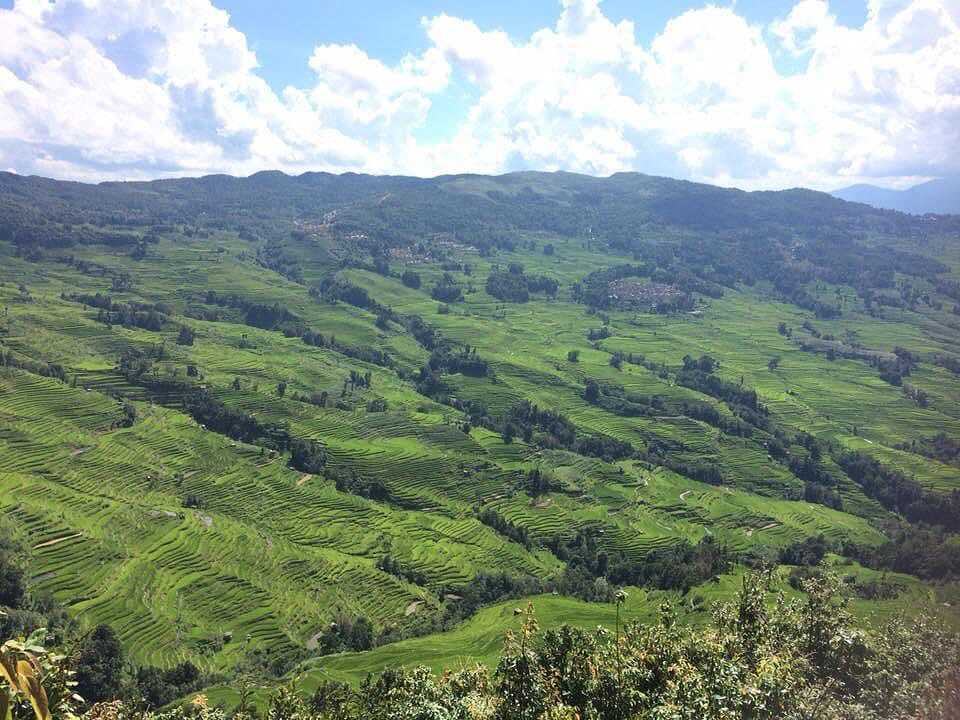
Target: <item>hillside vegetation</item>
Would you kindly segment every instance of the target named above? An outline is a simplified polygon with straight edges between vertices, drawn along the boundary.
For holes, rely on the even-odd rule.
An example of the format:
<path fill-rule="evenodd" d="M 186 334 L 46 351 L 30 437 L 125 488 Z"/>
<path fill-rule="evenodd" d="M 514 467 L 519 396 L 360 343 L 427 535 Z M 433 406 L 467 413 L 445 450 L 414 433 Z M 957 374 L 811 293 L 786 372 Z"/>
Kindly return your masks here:
<path fill-rule="evenodd" d="M 786 603 L 781 596 L 772 608 L 765 600 L 764 574 L 747 575 L 735 601 L 717 607 L 712 628 L 695 631 L 680 625 L 668 605 L 652 623 L 619 625 L 619 607 L 625 595 L 620 592 L 615 629 L 584 630 L 568 626 L 540 633 L 531 607 L 514 609 L 517 628 L 508 632 L 494 672 L 481 665 L 467 665 L 437 676 L 426 667 L 393 669 L 365 679 L 359 688 L 326 679 L 305 696 L 302 685 L 287 685 L 274 690 L 265 704 L 266 717 L 285 720 L 434 718 L 438 720 L 643 719 L 673 718 L 882 719 L 947 720 L 960 710 L 958 666 L 960 651 L 955 641 L 922 620 L 885 625 L 882 633 L 865 633 L 854 627 L 834 580 L 805 584 L 806 600 Z M 102 636 L 94 654 L 82 649 L 77 672 L 65 657 L 46 652 L 41 631 L 26 640 L 7 641 L 0 652 L 6 673 L 0 679 L 0 694 L 9 717 L 40 720 L 73 717 L 84 701 L 72 689 L 83 689 L 92 675 L 104 679 L 118 676 L 116 659 Z M 255 718 L 260 712 L 248 682 L 241 681 L 236 708 L 229 714 L 204 694 L 194 695 L 189 703 L 163 713 L 143 708 L 143 696 L 96 701 L 83 716 L 89 720 Z"/>
<path fill-rule="evenodd" d="M 414 178 L 262 173 L 243 180 L 226 176 L 90 186 L 0 173 L 0 509 L 30 555 L 29 592 L 62 604 L 83 629 L 107 625 L 147 680 L 184 668 L 227 698 L 239 672 L 268 685 L 293 672 L 312 688 L 323 676 L 358 684 L 368 671 L 424 663 L 436 670 L 465 658 L 495 667 L 512 607 L 534 597 L 547 627 L 609 625 L 620 587 L 629 588 L 624 613 L 653 622 L 662 603 L 676 605 L 680 626 L 703 627 L 710 607 L 733 597 L 745 566 L 774 567 L 779 588 L 796 596 L 825 560 L 839 570 L 860 627 L 872 628 L 900 613 L 930 612 L 936 626 L 954 627 L 960 541 L 960 219 L 885 212 L 805 190 L 749 193 L 633 174 L 596 178 L 560 173 Z M 591 640 L 608 660 L 610 640 Z"/>

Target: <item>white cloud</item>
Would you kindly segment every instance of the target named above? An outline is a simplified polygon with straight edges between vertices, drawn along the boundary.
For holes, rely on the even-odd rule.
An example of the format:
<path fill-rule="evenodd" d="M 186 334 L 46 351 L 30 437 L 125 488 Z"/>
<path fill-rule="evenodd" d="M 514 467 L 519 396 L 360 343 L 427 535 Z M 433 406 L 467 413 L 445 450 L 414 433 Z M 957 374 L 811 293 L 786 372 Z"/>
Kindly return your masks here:
<path fill-rule="evenodd" d="M 756 26 L 729 8 L 709 6 L 674 17 L 646 48 L 637 42 L 632 22 L 610 22 L 597 0 L 562 0 L 557 23 L 519 41 L 498 30 L 484 30 L 470 20 L 442 14 L 421 20 L 429 48 L 390 66 L 353 45 L 318 45 L 307 62 L 316 79 L 308 86 L 273 91 L 258 73 L 258 59 L 226 13 L 205 0 L 19 0 L 0 16 L 0 167 L 56 176 L 89 179 L 226 172 L 242 174 L 272 167 L 294 172 L 311 169 L 430 174 L 467 171 L 499 172 L 522 168 L 570 170 L 601 174 L 630 169 L 759 188 L 806 184 L 825 188 L 865 179 L 893 183 L 909 178 L 960 172 L 960 4 L 955 0 L 871 0 L 863 27 L 843 27 L 823 0 L 800 0 L 786 16 L 767 27 Z M 455 89 L 470 100 L 462 120 L 439 141 L 429 141 L 435 99 Z"/>

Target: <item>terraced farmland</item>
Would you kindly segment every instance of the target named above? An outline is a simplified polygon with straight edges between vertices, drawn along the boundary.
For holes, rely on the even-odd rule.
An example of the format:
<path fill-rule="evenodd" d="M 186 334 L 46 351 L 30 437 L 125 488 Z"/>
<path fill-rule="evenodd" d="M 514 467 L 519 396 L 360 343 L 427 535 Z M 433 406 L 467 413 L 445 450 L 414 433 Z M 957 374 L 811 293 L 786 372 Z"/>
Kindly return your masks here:
<path fill-rule="evenodd" d="M 254 237 L 241 219 L 206 226 L 197 214 L 190 222 L 163 223 L 139 259 L 126 248 L 93 242 L 32 254 L 0 241 L 0 509 L 30 537 L 37 587 L 50 592 L 85 624 L 110 623 L 137 662 L 167 667 L 187 659 L 208 670 L 229 671 L 253 648 L 311 655 L 318 634 L 340 615 L 369 617 L 378 632 L 415 636 L 439 622 L 478 576 L 497 574 L 556 582 L 566 569 L 555 548 L 586 534 L 610 557 L 642 563 L 654 553 L 711 538 L 734 553 L 769 553 L 821 534 L 835 547 L 880 545 L 899 510 L 837 463 L 846 451 L 862 451 L 938 498 L 960 488 L 960 466 L 913 452 L 909 443 L 939 434 L 960 439 L 960 381 L 947 360 L 960 349 L 960 324 L 944 284 L 897 272 L 893 280 L 918 284 L 928 302 L 872 312 L 853 288 L 811 279 L 803 286 L 812 298 L 853 298 L 831 318 L 791 301 L 769 279 L 726 283 L 720 292 L 695 292 L 695 310 L 660 314 L 586 304 L 583 290 L 592 273 L 635 263 L 640 252 L 578 232 L 511 227 L 511 243 L 452 242 L 440 231 L 409 242 L 405 262 L 388 261 L 368 235 L 344 232 L 308 238 L 259 225 Z M 368 670 L 421 659 L 435 668 L 459 658 L 492 660 L 511 603 L 489 607 L 448 633 L 404 640 L 364 654 L 308 661 L 307 677 L 359 678 Z M 534 602 L 546 623 L 610 624 L 610 606 L 546 594 Z M 559 289 L 515 303 L 487 294 L 486 277 L 503 270 L 557 281 Z M 200 392 L 215 408 L 263 431 L 258 439 L 203 424 L 190 412 L 190 399 Z M 853 351 L 894 357 L 907 348 L 914 363 L 896 386 Z M 675 592 L 634 589 L 628 615 L 643 620 Z M 284 273 L 254 258 L 265 246 L 280 247 L 302 274 Z M 322 467 L 298 468 L 291 455 L 294 439 L 322 449 Z M 812 495 L 801 463 L 808 460 L 834 480 L 826 497 Z M 837 358 L 803 345 L 815 334 L 851 351 Z M 698 239 L 692 230 L 671 226 L 662 242 Z M 756 392 L 752 415 L 729 398 Z M 931 589 L 909 578 L 911 597 L 930 599 Z M 959 277 L 953 251 L 938 278 Z M 701 355 L 716 363 L 701 377 L 692 371 Z M 863 618 L 894 606 L 861 602 Z M 437 300 L 453 284 L 459 298 Z M 740 568 L 719 583 L 732 588 Z"/>

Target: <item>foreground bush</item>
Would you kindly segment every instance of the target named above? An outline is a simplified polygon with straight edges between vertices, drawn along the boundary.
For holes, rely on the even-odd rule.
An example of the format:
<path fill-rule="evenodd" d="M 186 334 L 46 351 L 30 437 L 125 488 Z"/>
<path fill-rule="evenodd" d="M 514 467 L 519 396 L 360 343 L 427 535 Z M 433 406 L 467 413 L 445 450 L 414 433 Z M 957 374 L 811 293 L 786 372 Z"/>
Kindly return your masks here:
<path fill-rule="evenodd" d="M 780 597 L 771 605 L 766 590 L 767 575 L 759 573 L 746 576 L 737 601 L 718 607 L 712 627 L 702 630 L 681 626 L 669 607 L 663 607 L 659 623 L 635 624 L 620 630 L 561 628 L 540 633 L 530 611 L 517 610 L 519 629 L 508 633 L 501 659 L 493 674 L 479 665 L 435 675 L 425 668 L 393 669 L 366 680 L 358 690 L 336 683 L 323 683 L 309 699 L 298 695 L 294 686 L 282 687 L 273 693 L 266 712 L 269 720 L 699 720 L 908 720 L 943 720 L 960 717 L 960 645 L 925 619 L 894 623 L 871 635 L 854 626 L 836 578 L 814 579 L 805 586 L 805 599 L 788 603 Z M 202 695 L 180 708 L 165 712 L 140 711 L 137 698 L 98 704 L 86 711 L 88 720 L 176 720 L 192 717 L 208 720 L 256 718 L 258 712 L 246 698 L 232 714 L 210 706 Z M 42 681 L 62 677 L 54 668 Z M 67 712 L 51 712 L 54 718 L 69 716 Z"/>

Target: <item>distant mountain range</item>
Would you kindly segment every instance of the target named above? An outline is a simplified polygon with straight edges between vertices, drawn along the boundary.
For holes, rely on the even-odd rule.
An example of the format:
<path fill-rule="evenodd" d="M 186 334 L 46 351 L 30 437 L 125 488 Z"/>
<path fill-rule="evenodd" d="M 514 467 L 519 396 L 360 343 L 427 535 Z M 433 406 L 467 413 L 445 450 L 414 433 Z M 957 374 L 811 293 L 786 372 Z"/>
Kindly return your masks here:
<path fill-rule="evenodd" d="M 914 214 L 936 213 L 941 214 L 960 214 L 960 176 L 932 180 L 905 190 L 893 190 L 866 184 L 859 184 L 835 191 L 831 194 L 843 200 L 863 203 L 880 208 L 886 208 Z"/>

